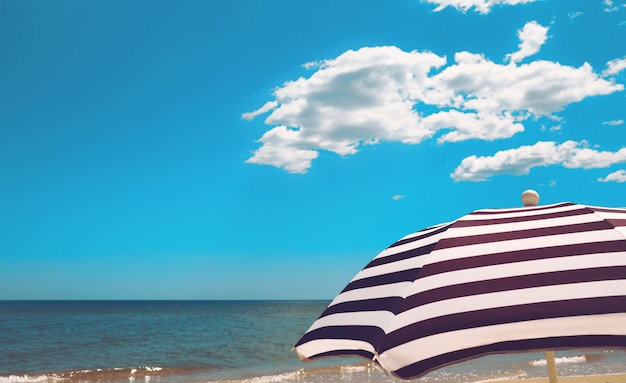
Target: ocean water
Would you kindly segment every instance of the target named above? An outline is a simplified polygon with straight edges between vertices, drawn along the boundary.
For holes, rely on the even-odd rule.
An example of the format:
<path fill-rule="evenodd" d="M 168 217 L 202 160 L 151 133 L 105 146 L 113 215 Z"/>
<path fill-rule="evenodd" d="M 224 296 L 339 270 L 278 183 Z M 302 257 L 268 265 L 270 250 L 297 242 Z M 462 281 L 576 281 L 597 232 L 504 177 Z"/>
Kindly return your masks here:
<path fill-rule="evenodd" d="M 209 382 L 234 383 L 295 382 L 302 383 L 355 382 L 376 383 L 401 381 L 384 373 L 374 365 L 360 359 L 328 359 L 312 363 L 302 363 L 292 350 L 292 346 L 327 306 L 328 301 L 0 301 L 0 383 L 68 381 L 84 383 L 97 382 L 170 383 Z M 452 383 L 484 381 L 512 377 L 518 378 L 547 376 L 544 353 L 527 353 L 490 356 L 447 367 L 433 372 L 420 379 L 425 382 Z M 559 376 L 626 373 L 626 350 L 571 350 L 556 352 Z"/>

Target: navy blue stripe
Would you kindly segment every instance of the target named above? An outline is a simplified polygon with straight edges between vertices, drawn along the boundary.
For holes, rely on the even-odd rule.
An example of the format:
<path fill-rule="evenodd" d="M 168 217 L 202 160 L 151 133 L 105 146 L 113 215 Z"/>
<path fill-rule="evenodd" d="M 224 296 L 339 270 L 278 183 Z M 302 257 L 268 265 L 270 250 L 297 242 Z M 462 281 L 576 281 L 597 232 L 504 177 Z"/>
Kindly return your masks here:
<path fill-rule="evenodd" d="M 400 297 L 388 297 L 384 298 L 361 300 L 344 302 L 330 306 L 323 312 L 320 318 L 329 315 L 340 313 L 365 312 L 370 311 L 387 311 L 396 314 L 400 312 L 405 299 Z"/>
<path fill-rule="evenodd" d="M 626 280 L 626 265 L 622 266 L 617 266 L 549 272 L 493 279 L 457 284 L 452 284 L 426 291 L 407 297 L 402 312 L 430 303 L 450 299 L 496 292 L 554 285 L 611 280 Z"/>
<path fill-rule="evenodd" d="M 470 236 L 446 238 L 441 239 L 437 244 L 436 249 L 442 249 L 463 246 L 478 244 L 490 243 L 521 239 L 549 236 L 553 235 L 568 234 L 588 232 L 611 229 L 615 228 L 606 221 L 597 221 L 593 222 L 570 225 L 564 225 L 553 227 L 528 229 L 528 230 L 509 231 L 500 233 L 494 233 L 478 234 Z"/>
<path fill-rule="evenodd" d="M 394 371 L 393 374 L 398 377 L 404 379 L 415 379 L 441 367 L 471 359 L 493 354 L 522 352 L 566 349 L 589 348 L 605 348 L 626 349 L 626 336 L 608 335 L 587 335 L 583 336 L 555 337 L 502 342 L 495 344 L 460 350 L 423 360 Z"/>
<path fill-rule="evenodd" d="M 406 251 L 384 257 L 376 258 L 369 263 L 364 269 L 382 265 L 399 261 L 420 256 L 426 254 L 430 253 L 433 249 L 437 243 L 432 243 L 422 247 L 416 248 Z"/>
<path fill-rule="evenodd" d="M 469 219 L 462 218 L 454 223 L 453 227 L 461 227 L 482 226 L 495 225 L 507 223 L 512 223 L 533 221 L 537 221 L 547 219 L 556 218 L 573 217 L 579 215 L 592 214 L 593 212 L 587 208 L 581 207 L 580 209 L 572 210 L 560 211 L 549 213 L 529 215 L 514 217 L 499 218 L 495 215 L 493 219 L 471 219 L 471 214 Z"/>
<path fill-rule="evenodd" d="M 579 209 L 546 213 L 542 214 L 531 215 L 512 217 L 499 218 L 496 214 L 493 219 L 483 219 L 473 220 L 469 215 L 470 219 L 461 218 L 461 219 L 454 222 L 453 227 L 462 227 L 485 226 L 496 224 L 514 223 L 541 220 L 547 219 L 569 217 L 594 213 L 590 209 L 583 207 L 579 208 Z"/>
<path fill-rule="evenodd" d="M 421 268 L 416 268 L 414 269 L 409 269 L 387 274 L 379 275 L 361 279 L 351 282 L 345 287 L 342 293 L 356 289 L 390 284 L 402 282 L 411 282 L 418 278 Z"/>
<path fill-rule="evenodd" d="M 299 346 L 312 340 L 325 339 L 345 339 L 363 341 L 371 344 L 374 346 L 380 343 L 385 334 L 381 328 L 374 326 L 349 326 L 330 326 L 318 328 L 307 333 L 301 338 L 295 346 Z"/>
<path fill-rule="evenodd" d="M 423 267 L 420 277 L 424 277 L 452 271 L 461 270 L 472 268 L 504 264 L 527 261 L 583 255 L 589 255 L 605 253 L 626 252 L 626 241 L 622 240 L 616 240 L 610 241 L 564 245 L 549 247 L 527 249 L 511 251 L 506 251 L 499 253 L 491 253 L 484 255 L 450 260 L 428 264 Z"/>
<path fill-rule="evenodd" d="M 559 271 L 484 280 L 459 284 L 453 284 L 425 291 L 403 298 L 399 296 L 349 301 L 333 305 L 327 308 L 320 317 L 340 313 L 375 311 L 386 311 L 398 314 L 411 309 L 434 302 L 475 295 L 537 287 L 565 284 L 626 279 L 626 265 L 622 266 L 611 266 L 595 268 Z"/>
<path fill-rule="evenodd" d="M 388 247 L 390 248 L 417 241 L 418 240 L 424 239 L 443 232 L 447 230 L 450 225 L 449 224 L 445 224 L 440 228 L 424 234 L 409 238 L 399 240 L 390 246 Z M 422 231 L 424 231 L 432 229 L 432 226 L 431 228 L 427 228 L 419 231 L 418 233 Z"/>
<path fill-rule="evenodd" d="M 361 357 L 371 361 L 375 355 L 370 352 L 362 350 L 335 350 L 333 351 L 325 352 L 313 355 L 306 359 L 310 360 L 331 357 L 353 357 L 351 356 Z"/>
<path fill-rule="evenodd" d="M 535 320 L 590 315 L 620 313 L 626 305 L 626 296 L 612 296 L 560 301 L 554 301 L 502 307 L 458 313 L 437 317 L 411 324 L 390 333 L 386 336 L 378 351 L 380 353 L 413 340 L 447 332 Z"/>
<path fill-rule="evenodd" d="M 626 226 L 626 219 L 606 219 L 607 223 L 608 222 L 615 227 L 619 227 Z"/>
<path fill-rule="evenodd" d="M 605 212 L 622 214 L 626 214 L 626 208 L 610 208 L 604 207 L 586 206 L 590 209 L 595 212 Z"/>

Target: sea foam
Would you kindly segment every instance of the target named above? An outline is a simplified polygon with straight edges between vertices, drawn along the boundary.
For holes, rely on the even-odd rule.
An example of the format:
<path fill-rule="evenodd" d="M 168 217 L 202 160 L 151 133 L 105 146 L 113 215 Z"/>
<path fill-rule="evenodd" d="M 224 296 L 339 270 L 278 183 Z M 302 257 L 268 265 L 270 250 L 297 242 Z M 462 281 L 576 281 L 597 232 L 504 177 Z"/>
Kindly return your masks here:
<path fill-rule="evenodd" d="M 0 383 L 31 383 L 52 382 L 61 380 L 63 379 L 55 376 L 40 375 L 36 376 L 24 375 L 11 375 L 9 376 L 0 376 Z"/>
<path fill-rule="evenodd" d="M 577 356 L 561 357 L 555 358 L 555 364 L 567 364 L 580 363 L 584 363 L 588 361 L 587 355 L 575 355 Z M 539 359 L 537 360 L 529 361 L 528 363 L 530 366 L 539 367 L 547 365 L 547 359 Z"/>

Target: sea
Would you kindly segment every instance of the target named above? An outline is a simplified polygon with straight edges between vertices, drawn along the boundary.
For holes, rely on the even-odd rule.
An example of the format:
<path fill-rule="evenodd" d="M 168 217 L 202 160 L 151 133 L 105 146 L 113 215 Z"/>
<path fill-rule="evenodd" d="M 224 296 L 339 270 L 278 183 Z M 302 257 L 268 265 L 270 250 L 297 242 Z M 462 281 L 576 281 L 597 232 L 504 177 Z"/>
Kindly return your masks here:
<path fill-rule="evenodd" d="M 0 301 L 0 383 L 62 382 L 73 383 L 181 383 L 204 382 L 235 383 L 313 383 L 350 382 L 369 383 L 397 382 L 401 380 L 385 373 L 372 363 L 358 358 L 332 358 L 309 363 L 301 362 L 293 350 L 293 346 L 325 308 L 330 301 Z M 489 356 L 446 367 L 432 372 L 417 380 L 426 383 L 490 382 L 510 378 L 520 379 L 547 376 L 545 353 L 525 353 Z M 626 373 L 626 350 L 570 350 L 556 352 L 559 376 Z"/>

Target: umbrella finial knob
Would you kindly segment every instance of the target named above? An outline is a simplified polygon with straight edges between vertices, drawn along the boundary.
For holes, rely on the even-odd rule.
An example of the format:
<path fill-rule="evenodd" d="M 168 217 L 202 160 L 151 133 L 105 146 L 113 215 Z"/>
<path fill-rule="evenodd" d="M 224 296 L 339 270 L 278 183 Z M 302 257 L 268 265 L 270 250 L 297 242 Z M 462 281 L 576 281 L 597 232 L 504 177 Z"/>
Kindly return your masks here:
<path fill-rule="evenodd" d="M 530 189 L 523 192 L 521 197 L 522 203 L 523 201 L 524 206 L 535 206 L 538 204 L 539 198 L 539 194 L 535 191 Z"/>

